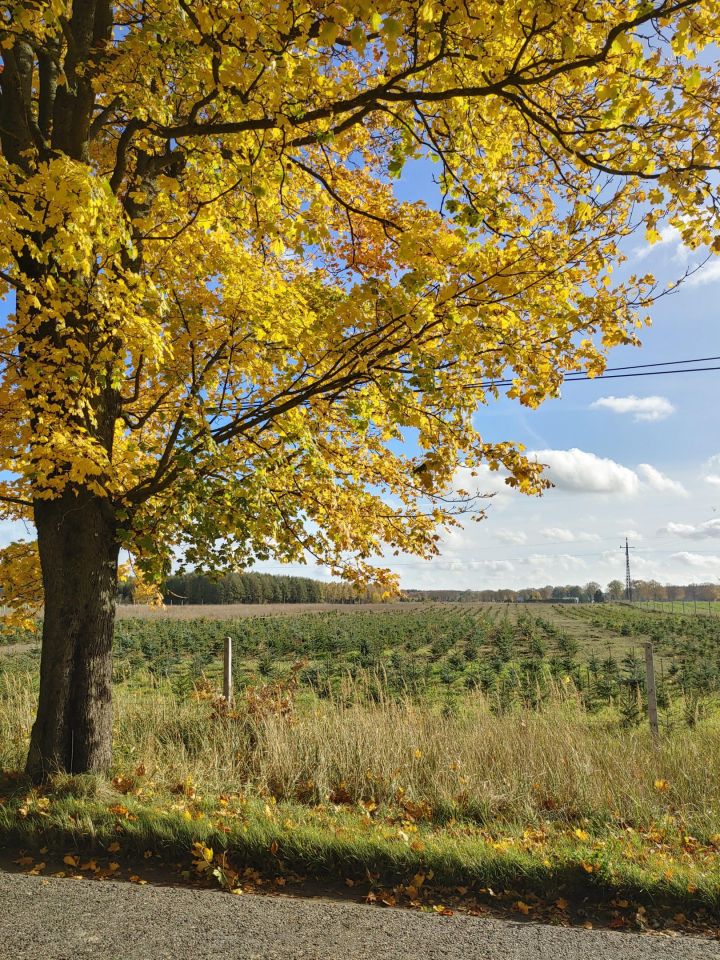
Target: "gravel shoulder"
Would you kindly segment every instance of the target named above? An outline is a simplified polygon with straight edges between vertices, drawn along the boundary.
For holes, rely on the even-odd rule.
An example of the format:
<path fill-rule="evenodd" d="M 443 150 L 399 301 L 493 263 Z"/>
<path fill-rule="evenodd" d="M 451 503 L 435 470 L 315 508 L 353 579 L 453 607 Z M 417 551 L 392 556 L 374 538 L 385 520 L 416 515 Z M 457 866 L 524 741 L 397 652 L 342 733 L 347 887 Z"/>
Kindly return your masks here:
<path fill-rule="evenodd" d="M 233 896 L 210 891 L 134 885 L 109 881 L 101 883 L 14 875 L 0 872 L 0 957 L 18 960 L 77 960 L 102 957 L 112 960 L 216 960 L 402 960 L 588 960 L 720 960 L 720 944 L 711 941 L 558 927 L 464 917 L 441 917 L 347 903 L 254 895 Z"/>

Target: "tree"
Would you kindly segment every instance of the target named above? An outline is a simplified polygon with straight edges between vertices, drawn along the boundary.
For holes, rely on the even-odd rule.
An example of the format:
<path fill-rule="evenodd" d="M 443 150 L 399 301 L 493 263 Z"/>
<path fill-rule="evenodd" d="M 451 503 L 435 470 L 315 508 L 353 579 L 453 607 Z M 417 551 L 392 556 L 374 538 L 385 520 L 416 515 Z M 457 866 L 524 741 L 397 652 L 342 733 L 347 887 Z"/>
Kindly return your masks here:
<path fill-rule="evenodd" d="M 106 769 L 111 759 L 110 652 L 119 549 L 127 549 L 147 581 L 167 575 L 173 550 L 182 549 L 190 565 L 237 568 L 271 555 L 288 562 L 313 555 L 345 577 L 382 579 L 370 562 L 387 548 L 430 556 L 437 550 L 437 530 L 470 504 L 451 493 L 483 461 L 527 493 L 543 490 L 541 471 L 511 442 L 488 443 L 473 427 L 472 414 L 500 392 L 489 380 L 510 376 L 509 395 L 530 407 L 557 393 L 565 370 L 602 371 L 607 348 L 635 341 L 653 290 L 651 277 L 612 278 L 622 240 L 642 223 L 651 242 L 665 221 L 677 227 L 690 247 L 714 242 L 713 172 L 718 162 L 718 77 L 696 57 L 718 38 L 718 0 L 592 0 L 497 3 L 493 0 L 238 0 L 25 1 L 0 4 L 0 192 L 0 294 L 15 294 L 14 311 L 3 328 L 1 445 L 5 515 L 35 522 L 45 608 L 39 703 L 27 767 L 31 774 Z M 438 204 L 399 201 L 393 183 L 408 160 L 437 160 Z M 418 442 L 415 456 L 397 443 L 409 430 Z"/>
<path fill-rule="evenodd" d="M 581 598 L 583 602 L 589 602 L 593 601 L 597 592 L 600 591 L 600 584 L 591 580 L 590 582 L 586 583 L 582 591 Z"/>
<path fill-rule="evenodd" d="M 609 582 L 607 586 L 607 596 L 609 600 L 616 601 L 622 600 L 625 595 L 625 585 L 619 580 L 616 579 Z"/>

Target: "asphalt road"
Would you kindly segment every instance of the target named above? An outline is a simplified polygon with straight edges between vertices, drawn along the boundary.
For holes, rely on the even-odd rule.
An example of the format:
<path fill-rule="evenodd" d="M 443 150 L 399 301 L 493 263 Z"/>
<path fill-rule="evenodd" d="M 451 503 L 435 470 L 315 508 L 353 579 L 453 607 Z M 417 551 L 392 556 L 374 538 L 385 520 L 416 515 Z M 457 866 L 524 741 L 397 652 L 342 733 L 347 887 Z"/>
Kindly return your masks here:
<path fill-rule="evenodd" d="M 720 960 L 720 944 L 696 939 L 576 929 L 464 917 L 444 917 L 347 903 L 255 895 L 237 896 L 209 891 L 117 883 L 52 879 L 0 873 L 0 959 L 7 960 L 206 960 L 392 960 L 589 960 Z"/>

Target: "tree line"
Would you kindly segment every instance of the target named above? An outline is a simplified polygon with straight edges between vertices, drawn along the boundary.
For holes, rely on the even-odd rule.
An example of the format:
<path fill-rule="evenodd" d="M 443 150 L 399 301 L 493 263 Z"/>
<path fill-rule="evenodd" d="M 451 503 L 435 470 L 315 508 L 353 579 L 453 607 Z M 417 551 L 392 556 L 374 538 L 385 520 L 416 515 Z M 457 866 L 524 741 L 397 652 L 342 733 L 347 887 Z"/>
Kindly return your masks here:
<path fill-rule="evenodd" d="M 253 572 L 231 573 L 220 575 L 192 573 L 170 575 L 161 586 L 162 600 L 167 605 L 174 605 L 293 603 L 318 603 L 372 602 L 380 599 L 381 591 L 372 588 L 360 589 L 348 583 L 326 582 L 304 577 Z M 128 578 L 119 584 L 118 598 L 121 603 L 143 602 L 142 592 L 134 578 Z"/>
<path fill-rule="evenodd" d="M 536 588 L 465 590 L 406 590 L 403 595 L 412 600 L 431 600 L 457 602 L 555 602 L 574 598 L 581 602 L 601 602 L 605 600 L 615 601 L 626 599 L 626 588 L 623 582 L 617 579 L 609 582 L 604 590 L 599 583 L 591 581 L 583 585 L 548 585 Z M 632 599 L 638 601 L 720 601 L 720 585 L 707 582 L 681 585 L 660 583 L 654 580 L 632 580 Z"/>
<path fill-rule="evenodd" d="M 192 572 L 168 576 L 161 587 L 162 600 L 167 605 L 298 603 L 341 603 L 378 602 L 383 598 L 380 589 L 369 587 L 362 589 L 344 582 L 327 582 L 305 577 L 252 572 L 213 574 Z M 625 584 L 617 579 L 609 582 L 604 589 L 594 580 L 585 584 L 547 585 L 538 588 L 463 590 L 440 589 L 436 590 L 409 589 L 402 592 L 396 599 L 411 601 L 482 602 L 554 602 L 576 600 L 581 603 L 626 600 Z M 654 580 L 632 580 L 633 601 L 720 601 L 720 585 L 706 582 L 681 585 L 660 583 Z M 122 603 L 141 603 L 146 601 L 135 579 L 131 577 L 119 583 L 118 600 Z"/>

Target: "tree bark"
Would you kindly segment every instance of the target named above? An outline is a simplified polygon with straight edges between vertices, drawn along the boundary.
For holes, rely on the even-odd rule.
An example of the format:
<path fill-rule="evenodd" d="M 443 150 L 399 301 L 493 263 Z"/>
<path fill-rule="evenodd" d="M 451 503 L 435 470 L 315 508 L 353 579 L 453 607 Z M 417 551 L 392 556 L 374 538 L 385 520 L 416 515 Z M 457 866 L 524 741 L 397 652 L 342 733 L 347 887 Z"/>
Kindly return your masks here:
<path fill-rule="evenodd" d="M 37 782 L 57 772 L 104 772 L 110 767 L 112 747 L 112 710 L 111 699 L 112 643 L 117 585 L 118 544 L 112 507 L 108 501 L 86 490 L 68 489 L 56 500 L 36 500 L 34 511 L 45 596 L 38 711 L 32 732 L 26 771 Z"/>

